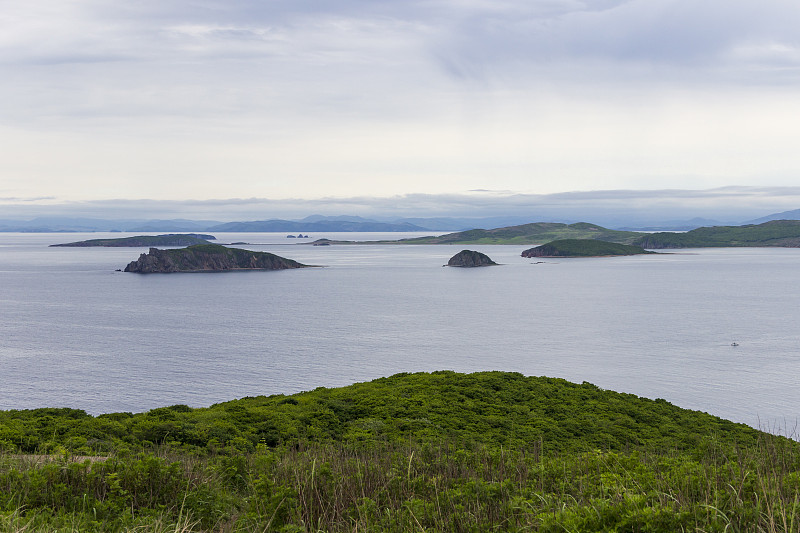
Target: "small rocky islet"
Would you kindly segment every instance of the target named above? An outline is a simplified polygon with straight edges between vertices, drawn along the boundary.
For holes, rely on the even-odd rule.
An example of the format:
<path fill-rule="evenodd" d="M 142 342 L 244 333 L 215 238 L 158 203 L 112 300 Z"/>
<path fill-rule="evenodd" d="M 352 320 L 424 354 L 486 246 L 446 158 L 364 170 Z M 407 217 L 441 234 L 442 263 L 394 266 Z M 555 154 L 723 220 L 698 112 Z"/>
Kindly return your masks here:
<path fill-rule="evenodd" d="M 451 257 L 446 266 L 467 268 L 497 265 L 497 263 L 492 260 L 485 254 L 471 250 L 463 250 L 452 257 Z"/>
<path fill-rule="evenodd" d="M 141 255 L 137 260 L 130 263 L 125 267 L 124 272 L 145 273 L 213 272 L 243 270 L 279 270 L 301 268 L 305 268 L 310 266 L 266 252 L 260 252 L 227 247 L 215 244 L 201 244 L 179 249 L 166 249 L 150 248 L 149 252 Z"/>

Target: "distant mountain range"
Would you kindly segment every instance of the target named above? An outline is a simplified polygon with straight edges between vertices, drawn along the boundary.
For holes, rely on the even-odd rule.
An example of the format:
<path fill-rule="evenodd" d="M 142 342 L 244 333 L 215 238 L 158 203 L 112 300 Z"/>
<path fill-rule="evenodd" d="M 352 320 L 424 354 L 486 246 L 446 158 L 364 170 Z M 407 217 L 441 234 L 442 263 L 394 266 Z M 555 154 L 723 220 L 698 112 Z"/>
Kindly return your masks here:
<path fill-rule="evenodd" d="M 0 220 L 0 232 L 196 232 L 403 232 L 436 231 L 449 232 L 476 229 L 490 229 L 521 225 L 536 222 L 543 222 L 542 218 L 533 213 L 529 216 L 500 216 L 476 218 L 460 217 L 417 217 L 386 219 L 370 219 L 357 216 L 333 216 L 313 215 L 297 220 L 274 219 L 238 222 L 225 222 L 210 220 L 164 219 L 109 219 L 66 217 L 40 217 L 29 220 Z M 633 224 L 614 224 L 611 229 L 649 231 L 687 231 L 700 227 L 736 224 L 703 218 L 696 218 L 687 220 L 667 220 L 662 223 L 644 226 Z M 767 215 L 754 220 L 741 221 L 741 224 L 757 224 L 774 220 L 800 220 L 800 209 Z M 547 220 L 547 222 L 571 223 L 582 222 L 578 220 Z"/>
<path fill-rule="evenodd" d="M 787 211 L 771 214 L 757 219 L 751 220 L 746 223 L 751 224 L 758 224 L 775 220 L 800 220 L 800 209 L 793 210 Z"/>
<path fill-rule="evenodd" d="M 399 223 L 391 223 L 372 221 L 326 220 L 321 220 L 313 222 L 278 220 L 265 220 L 267 221 L 232 222 L 209 227 L 205 231 L 218 232 L 410 232 L 427 231 L 430 229 L 403 222 Z"/>

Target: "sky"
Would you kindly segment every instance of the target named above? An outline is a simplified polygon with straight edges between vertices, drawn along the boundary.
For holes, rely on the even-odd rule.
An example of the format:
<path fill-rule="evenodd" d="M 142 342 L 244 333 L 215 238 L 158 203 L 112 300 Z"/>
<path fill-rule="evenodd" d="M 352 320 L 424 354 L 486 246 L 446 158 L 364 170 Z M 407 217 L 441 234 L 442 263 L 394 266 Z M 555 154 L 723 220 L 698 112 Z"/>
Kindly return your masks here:
<path fill-rule="evenodd" d="M 33 206 L 90 205 L 105 201 L 191 202 L 197 205 L 292 204 L 331 206 L 368 198 L 391 205 L 394 199 L 468 198 L 555 199 L 599 191 L 594 197 L 602 201 L 604 191 L 644 191 L 657 200 L 663 191 L 722 191 L 715 201 L 729 201 L 731 190 L 749 191 L 741 202 L 770 190 L 775 207 L 796 208 L 800 182 L 800 4 L 795 0 L 342 0 L 335 2 L 295 0 L 140 0 L 134 3 L 99 0 L 0 0 L 0 214 Z"/>

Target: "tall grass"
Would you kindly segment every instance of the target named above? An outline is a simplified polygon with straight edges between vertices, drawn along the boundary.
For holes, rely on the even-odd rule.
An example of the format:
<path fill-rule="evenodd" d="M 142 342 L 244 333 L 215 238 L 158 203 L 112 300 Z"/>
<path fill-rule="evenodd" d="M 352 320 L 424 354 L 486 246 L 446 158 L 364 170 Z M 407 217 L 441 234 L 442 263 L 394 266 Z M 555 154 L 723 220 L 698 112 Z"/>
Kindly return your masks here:
<path fill-rule="evenodd" d="M 354 531 L 649 531 L 800 532 L 800 455 L 792 442 L 765 434 L 754 448 L 713 444 L 691 452 L 655 450 L 601 451 L 544 454 L 536 447 L 517 449 L 449 443 L 341 444 L 303 444 L 274 450 L 263 446 L 248 454 L 224 454 L 200 457 L 162 447 L 154 454 L 137 454 L 96 462 L 73 463 L 62 457 L 49 464 L 7 455 L 0 460 L 0 489 L 4 514 L 0 515 L 1 531 L 154 531 L 158 532 L 321 531 L 337 532 Z"/>

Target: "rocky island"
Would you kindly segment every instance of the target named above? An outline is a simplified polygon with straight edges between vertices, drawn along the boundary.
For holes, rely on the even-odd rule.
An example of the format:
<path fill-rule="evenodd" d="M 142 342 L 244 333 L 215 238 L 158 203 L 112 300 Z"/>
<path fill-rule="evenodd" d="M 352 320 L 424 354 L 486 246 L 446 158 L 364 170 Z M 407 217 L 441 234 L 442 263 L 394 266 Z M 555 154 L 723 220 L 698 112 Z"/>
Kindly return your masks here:
<path fill-rule="evenodd" d="M 554 241 L 523 251 L 520 256 L 529 258 L 536 257 L 591 257 L 620 256 L 644 254 L 651 254 L 656 252 L 647 251 L 638 246 L 586 239 L 564 239 Z"/>
<path fill-rule="evenodd" d="M 130 262 L 125 268 L 123 272 L 150 273 L 204 272 L 243 270 L 278 270 L 298 268 L 302 268 L 310 266 L 266 252 L 259 252 L 227 247 L 215 244 L 201 244 L 179 249 L 171 249 L 163 250 L 151 247 L 147 254 L 141 254 L 138 260 Z"/>
<path fill-rule="evenodd" d="M 144 235 L 120 238 L 104 239 L 94 239 L 69 243 L 50 245 L 53 247 L 140 247 L 163 246 L 188 246 L 207 243 L 210 240 L 215 240 L 215 237 L 211 235 L 190 233 L 191 234 L 167 234 L 152 236 Z"/>
<path fill-rule="evenodd" d="M 463 250 L 449 259 L 447 266 L 460 267 L 468 267 L 466 268 L 498 265 L 486 255 L 477 251 L 467 250 Z"/>

